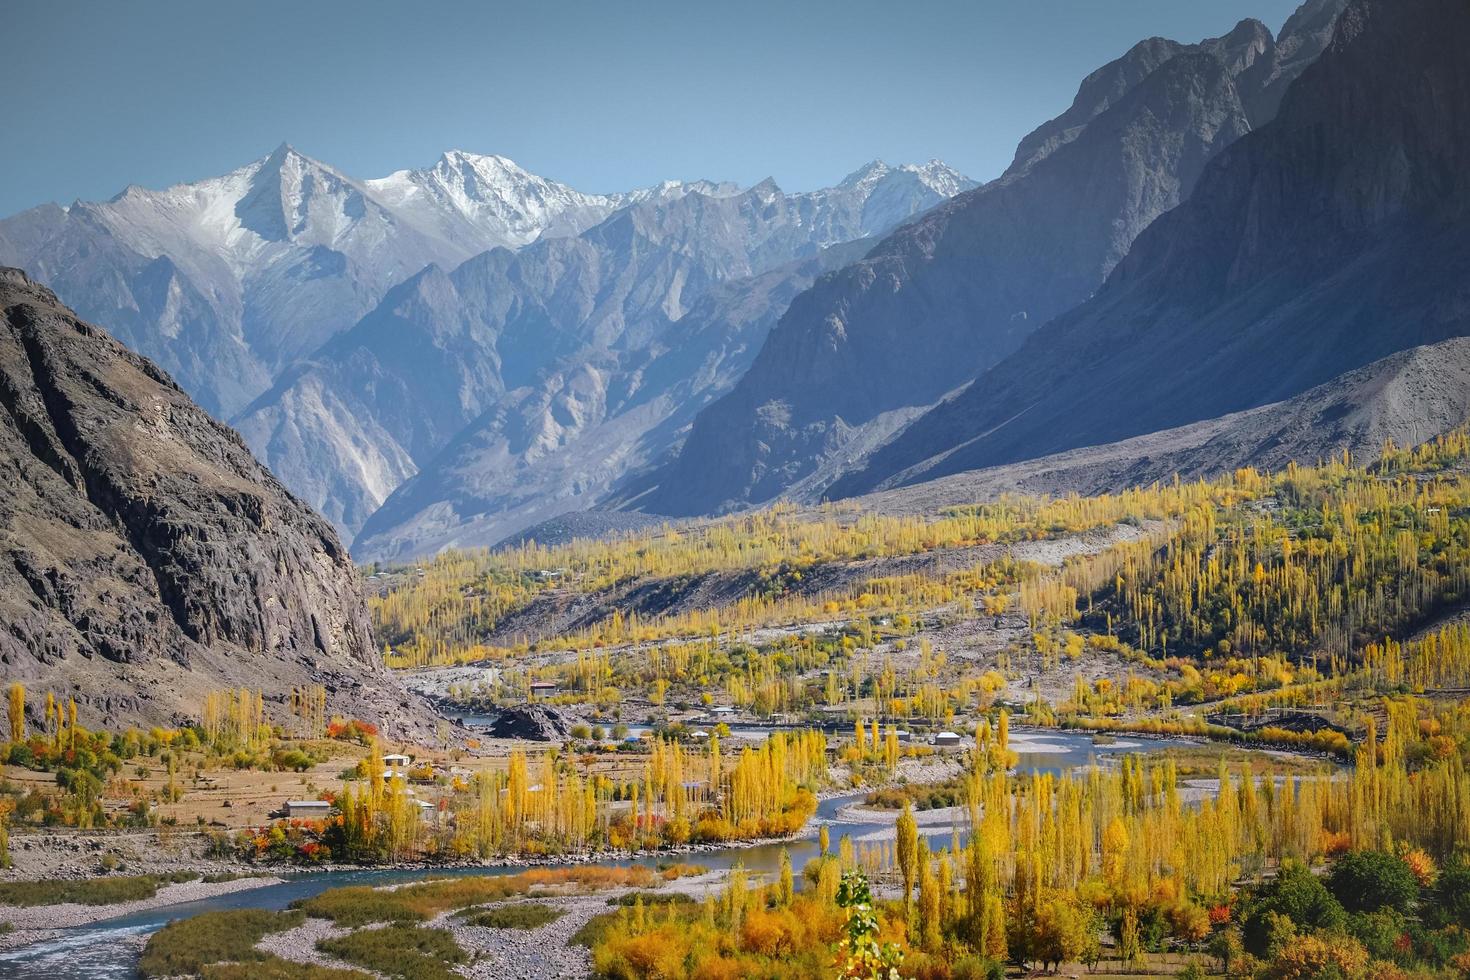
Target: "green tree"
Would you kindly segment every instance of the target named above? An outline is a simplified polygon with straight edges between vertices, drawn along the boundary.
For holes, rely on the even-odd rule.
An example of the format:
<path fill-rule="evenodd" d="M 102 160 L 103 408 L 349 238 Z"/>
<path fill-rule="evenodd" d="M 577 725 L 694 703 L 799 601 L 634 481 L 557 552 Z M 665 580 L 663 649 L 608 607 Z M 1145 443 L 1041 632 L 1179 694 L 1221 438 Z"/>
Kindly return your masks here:
<path fill-rule="evenodd" d="M 837 952 L 839 976 L 848 980 L 900 980 L 899 968 L 904 955 L 895 943 L 882 944 L 877 941 L 879 922 L 872 906 L 871 892 L 865 876 L 858 870 L 850 870 L 843 873 L 837 896 L 837 905 L 846 911 L 847 919 Z"/>
<path fill-rule="evenodd" d="M 1420 895 L 1418 881 L 1404 861 L 1392 855 L 1377 851 L 1355 851 L 1342 856 L 1333 866 L 1328 883 L 1329 890 L 1347 910 L 1353 912 L 1375 912 L 1389 908 L 1409 913 Z"/>
<path fill-rule="evenodd" d="M 1346 915 L 1342 906 L 1321 881 L 1306 868 L 1298 864 L 1283 865 L 1277 877 L 1262 887 L 1242 925 L 1242 935 L 1246 950 L 1257 956 L 1267 956 L 1274 934 L 1280 930 L 1273 926 L 1272 915 L 1280 916 L 1299 928 L 1310 930 L 1340 928 L 1346 923 Z"/>
<path fill-rule="evenodd" d="M 1454 924 L 1470 931 L 1470 862 L 1462 860 L 1446 866 L 1441 872 L 1434 888 L 1433 900 L 1426 909 L 1426 916 L 1440 926 Z"/>

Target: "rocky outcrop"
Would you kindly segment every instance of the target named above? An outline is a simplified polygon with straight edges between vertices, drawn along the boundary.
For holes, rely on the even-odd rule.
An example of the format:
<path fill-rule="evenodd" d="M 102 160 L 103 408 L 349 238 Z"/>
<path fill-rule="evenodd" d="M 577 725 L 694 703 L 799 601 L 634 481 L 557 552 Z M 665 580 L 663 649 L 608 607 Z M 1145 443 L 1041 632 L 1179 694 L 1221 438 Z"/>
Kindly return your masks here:
<path fill-rule="evenodd" d="M 1007 174 L 990 184 L 957 198 L 885 239 L 865 260 L 824 279 L 795 300 L 738 386 L 699 415 L 680 455 L 651 478 L 656 488 L 628 504 L 656 513 L 687 515 L 763 501 L 794 489 L 815 490 L 936 402 L 1017 350 L 1037 327 L 1092 295 L 1146 226 L 1188 197 L 1212 158 L 1263 121 L 1263 87 L 1291 78 L 1321 48 L 1315 19 L 1305 18 L 1275 39 L 1260 22 L 1245 21 L 1224 37 L 1188 46 L 1160 39 L 1146 41 L 1084 81 L 1071 108 L 1024 139 Z M 1314 1 L 1308 7 L 1329 12 L 1334 5 Z"/>
<path fill-rule="evenodd" d="M 541 741 L 563 741 L 570 737 L 570 725 L 564 714 L 555 708 L 537 704 L 528 704 L 505 708 L 485 732 L 489 737 L 507 739 Z"/>
<path fill-rule="evenodd" d="M 1289 90 L 1276 121 L 1229 148 L 1206 172 L 1190 200 L 1148 229 L 1097 297 L 1038 332 L 1022 349 L 913 425 L 830 492 L 842 495 L 1114 441 L 1276 402 L 1401 350 L 1470 334 L 1470 62 L 1470 7 L 1459 0 L 1355 0 L 1343 14 L 1330 48 Z"/>
<path fill-rule="evenodd" d="M 400 728 L 422 709 L 405 698 L 379 664 L 356 571 L 331 527 L 283 489 L 234 434 L 197 407 L 164 373 L 61 305 L 54 295 L 15 269 L 0 270 L 0 554 L 0 660 L 5 678 L 79 700 L 84 724 L 198 718 L 205 692 L 226 687 L 258 688 L 279 705 L 295 684 L 324 683 L 333 710 Z"/>

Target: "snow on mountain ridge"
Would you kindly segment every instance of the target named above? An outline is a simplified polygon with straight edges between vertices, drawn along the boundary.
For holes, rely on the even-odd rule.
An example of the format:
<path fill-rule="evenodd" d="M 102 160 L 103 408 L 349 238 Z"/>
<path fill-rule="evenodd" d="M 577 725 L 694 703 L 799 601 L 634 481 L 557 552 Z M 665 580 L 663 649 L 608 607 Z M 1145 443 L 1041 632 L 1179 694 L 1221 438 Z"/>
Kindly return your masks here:
<path fill-rule="evenodd" d="M 885 179 L 897 174 L 913 175 L 923 186 L 944 197 L 949 197 L 976 186 L 976 182 L 964 176 L 938 159 L 932 159 L 924 164 L 904 164 L 893 166 L 880 159 L 875 159 L 847 176 L 838 184 L 839 188 L 870 189 Z"/>
<path fill-rule="evenodd" d="M 516 251 L 539 240 L 576 237 L 631 206 L 668 204 L 693 194 L 717 201 L 748 193 L 732 182 L 670 181 L 622 193 L 590 194 L 529 172 L 504 156 L 449 150 L 430 166 L 363 180 L 281 144 L 270 153 L 223 175 L 155 190 L 132 184 L 110 200 L 41 207 L 0 221 L 0 259 L 26 268 L 87 318 L 107 325 L 126 343 L 164 366 L 203 406 L 228 419 L 272 386 L 282 373 L 370 311 L 390 288 L 432 263 L 449 270 L 474 256 L 502 247 Z M 794 207 L 826 231 L 814 237 L 823 245 L 871 234 L 892 214 L 906 215 L 943 198 L 926 190 L 919 196 L 881 179 L 863 187 L 791 196 Z M 865 214 L 869 196 L 880 200 L 870 221 Z"/>
<path fill-rule="evenodd" d="M 483 243 L 487 246 L 522 247 L 558 227 L 558 218 L 581 211 L 587 216 L 573 219 L 573 224 L 585 227 L 605 217 L 618 206 L 617 196 L 584 194 L 564 184 L 532 174 L 505 157 L 453 150 L 446 152 L 432 168 L 401 170 L 386 177 L 364 181 L 367 187 L 395 208 L 447 210 L 503 240 Z M 564 229 L 569 234 L 583 227 Z"/>

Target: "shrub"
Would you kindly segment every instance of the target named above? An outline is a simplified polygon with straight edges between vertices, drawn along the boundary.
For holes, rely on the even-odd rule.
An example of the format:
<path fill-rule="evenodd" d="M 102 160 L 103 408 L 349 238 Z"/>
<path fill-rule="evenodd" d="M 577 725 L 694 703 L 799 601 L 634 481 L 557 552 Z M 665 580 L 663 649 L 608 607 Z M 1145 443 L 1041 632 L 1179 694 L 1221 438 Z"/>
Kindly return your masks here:
<path fill-rule="evenodd" d="M 467 925 L 486 928 L 530 930 L 540 928 L 553 922 L 564 914 L 564 910 L 536 902 L 527 902 L 499 906 L 487 909 L 467 909 L 459 915 Z"/>
<path fill-rule="evenodd" d="M 608 906 L 624 906 L 631 907 L 641 900 L 645 906 L 654 905 L 690 905 L 695 904 L 695 899 L 686 892 L 658 892 L 636 891 L 622 894 L 608 900 Z"/>
<path fill-rule="evenodd" d="M 902 809 L 907 802 L 916 810 L 928 810 L 960 805 L 964 802 L 964 786 L 956 779 L 941 783 L 917 783 L 885 788 L 869 793 L 865 799 L 866 805 L 883 809 Z"/>
<path fill-rule="evenodd" d="M 104 877 L 80 880 L 49 880 L 0 882 L 0 905 L 31 907 L 70 903 L 98 906 L 153 898 L 161 884 L 175 879 L 171 877 L 164 879 L 151 875 L 118 877 Z"/>
<path fill-rule="evenodd" d="M 155 977 L 200 974 L 206 965 L 223 962 L 245 963 L 264 960 L 269 956 L 253 948 L 265 935 L 293 927 L 304 919 L 300 912 L 279 912 L 257 909 L 241 909 L 205 913 L 191 918 L 172 922 L 149 938 L 139 963 L 139 970 L 144 976 Z"/>
<path fill-rule="evenodd" d="M 1448 866 L 1441 871 L 1434 890 L 1434 900 L 1426 911 L 1433 920 L 1442 925 L 1454 924 L 1470 930 L 1470 863 L 1459 862 Z"/>
<path fill-rule="evenodd" d="M 951 976 L 955 980 L 1005 980 L 1005 969 L 1002 964 L 994 960 L 972 955 L 968 955 L 958 958 L 953 965 Z"/>
<path fill-rule="evenodd" d="M 266 956 L 263 960 L 246 963 L 228 963 L 206 966 L 202 973 L 203 980 L 371 980 L 371 975 L 357 970 L 324 967 L 284 960 L 273 956 Z"/>
<path fill-rule="evenodd" d="M 469 956 L 456 943 L 448 930 L 401 924 L 393 924 L 381 928 L 362 930 L 343 936 L 318 941 L 317 949 L 353 964 L 404 980 L 462 980 L 450 967 L 468 962 Z"/>
<path fill-rule="evenodd" d="M 328 919 L 340 926 L 356 927 L 379 922 L 393 922 L 400 923 L 424 921 L 428 917 L 424 912 L 409 905 L 398 892 L 381 891 L 367 886 L 351 886 L 325 891 L 314 897 L 293 903 L 293 908 L 299 908 L 311 917 Z"/>
<path fill-rule="evenodd" d="M 566 869 L 533 869 L 514 875 L 475 875 L 418 882 L 387 891 L 364 886 L 353 886 L 329 890 L 293 904 L 311 916 L 329 919 L 341 926 L 354 927 L 380 922 L 409 923 L 425 921 L 445 911 L 492 903 L 523 894 L 536 887 L 591 891 L 613 887 L 648 887 L 656 883 L 655 871 L 643 864 L 624 868 L 606 868 L 591 866 Z"/>
<path fill-rule="evenodd" d="M 602 944 L 613 928 L 618 924 L 619 916 L 617 912 L 608 912 L 591 918 L 573 934 L 570 940 L 570 944 L 592 949 Z"/>
<path fill-rule="evenodd" d="M 1266 976 L 1275 980 L 1305 980 L 1333 976 L 1346 978 L 1359 976 L 1367 965 L 1369 957 L 1361 945 L 1347 935 L 1324 936 L 1300 936 L 1285 946 L 1266 970 Z"/>
<path fill-rule="evenodd" d="M 1366 948 L 1373 958 L 1383 960 L 1402 960 L 1400 944 L 1408 928 L 1407 920 L 1397 910 L 1388 909 L 1372 913 L 1355 913 L 1349 916 L 1348 932 Z"/>

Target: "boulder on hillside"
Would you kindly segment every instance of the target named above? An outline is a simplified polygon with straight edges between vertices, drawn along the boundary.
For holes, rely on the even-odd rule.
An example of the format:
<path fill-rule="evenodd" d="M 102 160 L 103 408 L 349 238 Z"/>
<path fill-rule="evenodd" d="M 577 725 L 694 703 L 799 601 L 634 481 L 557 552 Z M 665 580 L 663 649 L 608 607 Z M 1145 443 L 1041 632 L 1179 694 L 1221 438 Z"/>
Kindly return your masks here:
<path fill-rule="evenodd" d="M 489 736 L 495 738 L 541 741 L 561 741 L 570 738 L 570 724 L 565 714 L 556 708 L 541 704 L 525 704 L 504 709 L 487 731 Z"/>

